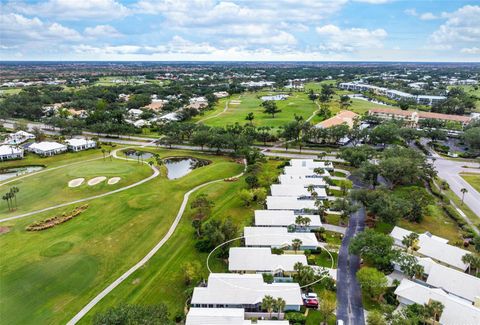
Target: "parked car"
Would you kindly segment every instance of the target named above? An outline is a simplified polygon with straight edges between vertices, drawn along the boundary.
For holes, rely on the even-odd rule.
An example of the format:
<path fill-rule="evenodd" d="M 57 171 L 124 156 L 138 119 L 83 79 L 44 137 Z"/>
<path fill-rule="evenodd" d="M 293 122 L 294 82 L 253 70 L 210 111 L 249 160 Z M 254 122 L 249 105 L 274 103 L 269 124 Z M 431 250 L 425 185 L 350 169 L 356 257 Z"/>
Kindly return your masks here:
<path fill-rule="evenodd" d="M 309 308 L 318 308 L 319 303 L 317 294 L 312 292 L 310 293 L 302 294 L 302 298 L 305 306 Z"/>

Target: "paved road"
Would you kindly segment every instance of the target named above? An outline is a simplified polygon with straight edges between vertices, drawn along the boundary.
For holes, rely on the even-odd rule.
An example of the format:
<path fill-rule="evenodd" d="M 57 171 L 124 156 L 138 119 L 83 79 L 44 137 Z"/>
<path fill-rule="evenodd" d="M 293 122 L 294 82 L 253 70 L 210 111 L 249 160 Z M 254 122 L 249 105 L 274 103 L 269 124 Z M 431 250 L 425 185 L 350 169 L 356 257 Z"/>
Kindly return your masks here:
<path fill-rule="evenodd" d="M 448 182 L 452 191 L 460 198 L 462 198 L 461 188 L 465 188 L 469 191 L 464 195 L 464 202 L 476 215 L 480 217 L 480 193 L 461 177 L 459 173 L 463 172 L 472 173 L 480 173 L 479 164 L 475 163 L 456 161 L 437 157 L 433 164 L 438 172 L 438 177 Z M 474 168 L 465 168 L 462 166 L 468 166 Z"/>
<path fill-rule="evenodd" d="M 363 207 L 350 216 L 349 223 L 340 249 L 338 258 L 337 281 L 337 320 L 343 320 L 345 325 L 365 324 L 363 307 L 362 302 L 361 289 L 356 279 L 356 274 L 360 265 L 360 260 L 358 256 L 349 254 L 348 248 L 351 238 L 364 229 L 365 210 Z"/>
<path fill-rule="evenodd" d="M 190 196 L 193 193 L 199 189 L 211 184 L 222 181 L 224 178 L 201 184 L 189 191 L 184 195 L 182 203 L 175 219 L 168 231 L 162 239 L 138 262 L 108 286 L 95 297 L 66 324 L 71 325 L 75 324 L 79 321 L 97 304 L 107 295 L 125 280 L 132 274 L 148 262 L 168 240 L 172 236 L 182 217 Z M 241 177 L 244 173 L 246 169 L 246 161 L 245 164 L 245 168 L 243 172 L 238 175 L 232 177 Z"/>
<path fill-rule="evenodd" d="M 13 220 L 22 218 L 44 212 L 78 203 L 84 202 L 114 194 L 140 185 L 153 179 L 160 175 L 159 171 L 154 165 L 150 166 L 147 162 L 143 162 L 146 164 L 153 170 L 153 174 L 148 177 L 137 182 L 121 188 L 112 191 L 97 195 L 81 199 L 60 204 L 45 208 L 14 216 L 2 219 L 0 219 L 0 223 Z M 115 158 L 125 160 L 137 160 L 133 159 L 122 158 L 117 156 L 117 151 L 121 149 L 117 149 L 112 152 L 112 154 Z M 39 173 L 34 173 L 27 175 L 30 176 L 35 175 Z M 60 166 L 55 168 L 60 168 L 66 166 Z M 20 178 L 15 178 L 16 180 Z M 47 169 L 52 170 L 53 169 Z"/>

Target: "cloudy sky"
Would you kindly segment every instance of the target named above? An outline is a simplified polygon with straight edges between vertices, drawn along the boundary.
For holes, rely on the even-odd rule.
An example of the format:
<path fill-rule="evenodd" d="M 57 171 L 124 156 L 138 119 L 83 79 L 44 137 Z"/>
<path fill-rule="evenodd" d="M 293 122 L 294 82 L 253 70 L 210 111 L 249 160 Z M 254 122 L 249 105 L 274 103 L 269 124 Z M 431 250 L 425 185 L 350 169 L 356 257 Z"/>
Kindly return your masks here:
<path fill-rule="evenodd" d="M 0 60 L 292 60 L 296 61 L 339 60 L 397 61 L 480 61 L 480 0 L 307 0 L 58 0 L 29 1 L 0 0 Z"/>

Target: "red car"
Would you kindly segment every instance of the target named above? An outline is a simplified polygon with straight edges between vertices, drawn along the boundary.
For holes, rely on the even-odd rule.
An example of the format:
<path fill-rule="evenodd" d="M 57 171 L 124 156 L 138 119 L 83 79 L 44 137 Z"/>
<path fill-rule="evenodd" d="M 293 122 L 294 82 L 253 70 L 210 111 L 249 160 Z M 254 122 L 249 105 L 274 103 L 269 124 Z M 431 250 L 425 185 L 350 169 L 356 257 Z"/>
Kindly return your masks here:
<path fill-rule="evenodd" d="M 318 299 L 314 298 L 308 298 L 304 300 L 304 305 L 309 308 L 318 308 Z"/>

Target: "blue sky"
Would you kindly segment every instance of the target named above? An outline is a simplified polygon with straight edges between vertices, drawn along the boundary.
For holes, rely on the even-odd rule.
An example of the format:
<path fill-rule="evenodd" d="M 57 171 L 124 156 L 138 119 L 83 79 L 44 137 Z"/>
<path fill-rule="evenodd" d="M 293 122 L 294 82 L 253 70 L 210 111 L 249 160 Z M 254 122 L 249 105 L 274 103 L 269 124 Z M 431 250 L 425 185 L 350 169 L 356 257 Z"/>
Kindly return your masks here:
<path fill-rule="evenodd" d="M 123 0 L 52 0 L 34 1 L 0 0 L 0 60 L 277 60 L 312 61 L 321 60 L 418 61 L 480 61 L 480 0 L 461 1 L 457 0 L 287 0 Z"/>

